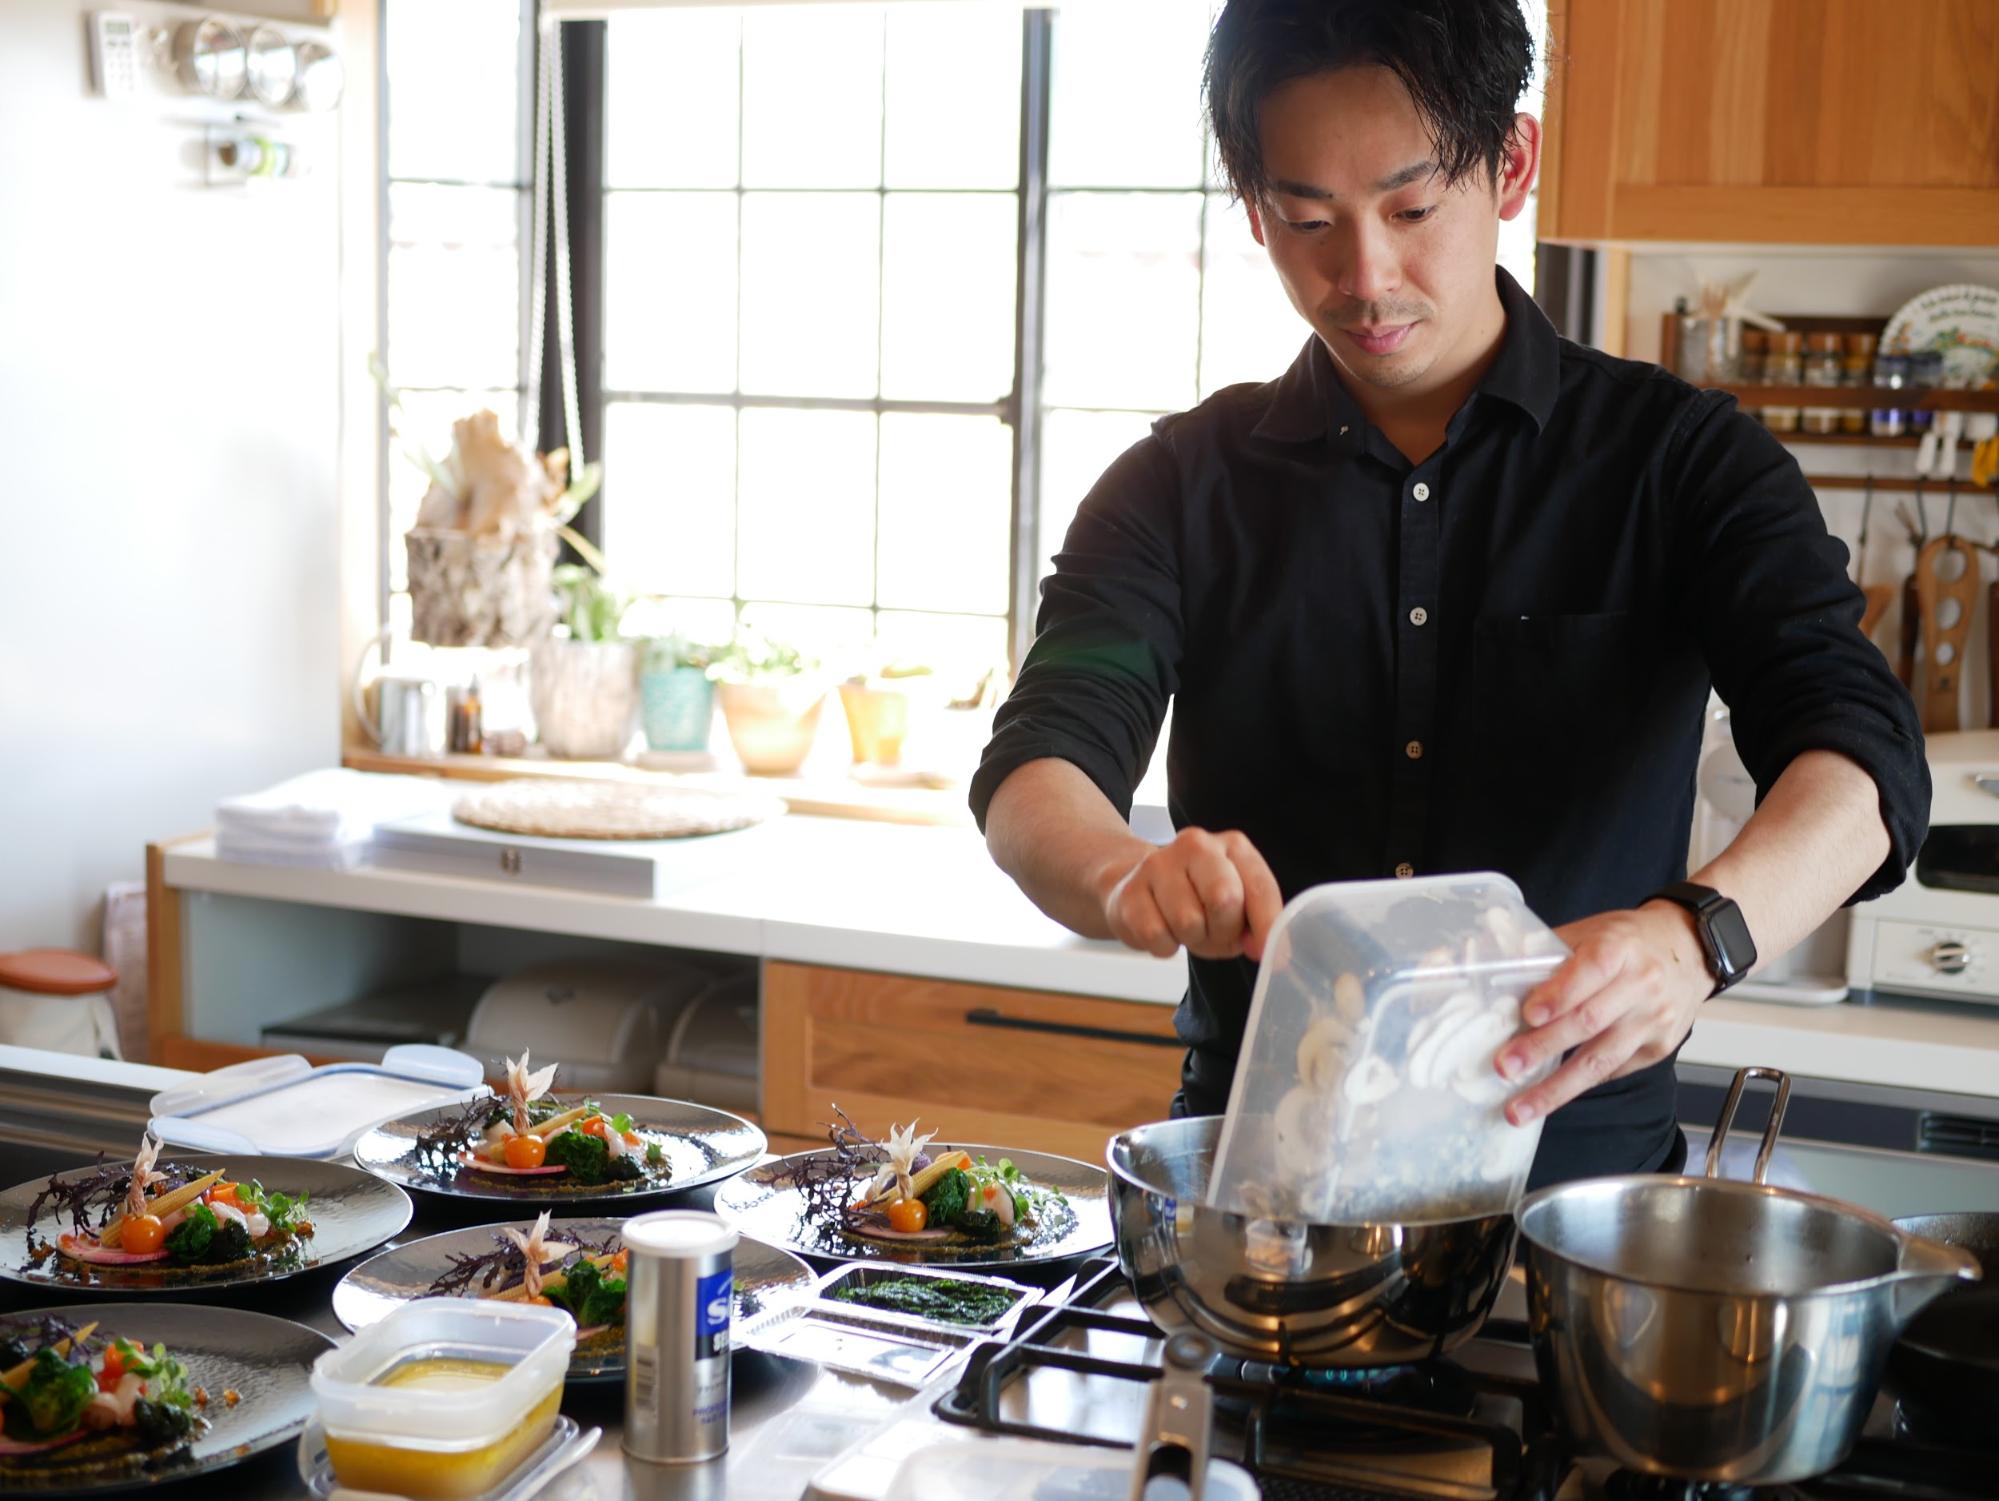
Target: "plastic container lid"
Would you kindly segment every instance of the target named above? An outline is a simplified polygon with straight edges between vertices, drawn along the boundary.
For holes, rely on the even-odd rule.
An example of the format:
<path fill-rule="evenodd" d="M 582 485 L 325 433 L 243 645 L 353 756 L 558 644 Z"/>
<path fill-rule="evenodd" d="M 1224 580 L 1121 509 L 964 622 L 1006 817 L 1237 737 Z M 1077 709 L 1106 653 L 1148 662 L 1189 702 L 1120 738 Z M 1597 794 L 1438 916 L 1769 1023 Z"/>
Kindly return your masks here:
<path fill-rule="evenodd" d="M 1047 1498 L 1117 1498 L 1126 1497 L 1136 1459 L 1132 1452 L 1037 1440 L 980 1436 L 932 1444 L 910 1453 L 898 1466 L 886 1492 L 886 1501 L 1043 1501 Z M 1260 1493 L 1256 1482 L 1239 1466 L 1226 1460 L 1210 1459 L 1204 1493 L 1215 1501 L 1255 1501 Z"/>
<path fill-rule="evenodd" d="M 1517 887 L 1500 874 L 1473 874 L 1315 886 L 1290 901 L 1273 929 L 1259 973 L 1209 1191 L 1214 1206 L 1260 1218 L 1318 1224 L 1431 1221 L 1510 1212 L 1521 1196 L 1542 1126 L 1513 1127 L 1504 1117 L 1504 1103 L 1554 1066 L 1513 1082 L 1500 1077 L 1493 1066 L 1498 1050 L 1519 1031 L 1521 998 L 1562 963 L 1568 950 L 1526 906 Z"/>
<path fill-rule="evenodd" d="M 739 1240 L 738 1232 L 718 1216 L 708 1212 L 691 1210 L 664 1210 L 637 1216 L 627 1221 L 622 1232 L 623 1242 L 628 1251 L 676 1259 L 694 1259 L 732 1251 Z"/>
<path fill-rule="evenodd" d="M 577 1324 L 561 1309 L 530 1304 L 443 1297 L 412 1300 L 315 1361 L 310 1380 L 326 1435 L 437 1453 L 460 1453 L 481 1449 L 504 1439 L 565 1382 Z M 509 1365 L 507 1373 L 490 1383 L 445 1390 L 375 1384 L 404 1360 L 446 1355 Z"/>

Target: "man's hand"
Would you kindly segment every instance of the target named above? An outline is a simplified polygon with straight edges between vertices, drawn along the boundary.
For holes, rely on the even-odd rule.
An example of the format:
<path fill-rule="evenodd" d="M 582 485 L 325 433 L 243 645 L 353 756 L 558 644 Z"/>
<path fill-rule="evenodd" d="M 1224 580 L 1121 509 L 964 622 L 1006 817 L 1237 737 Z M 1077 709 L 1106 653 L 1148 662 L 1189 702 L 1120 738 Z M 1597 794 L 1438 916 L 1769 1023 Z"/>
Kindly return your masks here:
<path fill-rule="evenodd" d="M 1542 1117 L 1599 1083 L 1637 1071 L 1670 1055 L 1686 1035 L 1715 984 L 1690 913 L 1671 903 L 1653 901 L 1636 910 L 1605 913 L 1556 930 L 1573 954 L 1550 978 L 1523 997 L 1522 1016 L 1530 1029 L 1501 1050 L 1496 1064 L 1503 1077 L 1516 1078 L 1574 1048 L 1573 1056 L 1552 1075 L 1508 1103 L 1507 1118 L 1517 1126 Z"/>
<path fill-rule="evenodd" d="M 1280 889 L 1265 860 L 1240 832 L 1213 833 L 1190 827 L 1109 882 L 1103 897 L 1103 912 L 1113 937 L 1131 947 L 1169 958 L 1182 946 L 1201 958 L 1224 959 L 1245 955 L 1260 961 L 1264 942 L 1283 907 Z"/>

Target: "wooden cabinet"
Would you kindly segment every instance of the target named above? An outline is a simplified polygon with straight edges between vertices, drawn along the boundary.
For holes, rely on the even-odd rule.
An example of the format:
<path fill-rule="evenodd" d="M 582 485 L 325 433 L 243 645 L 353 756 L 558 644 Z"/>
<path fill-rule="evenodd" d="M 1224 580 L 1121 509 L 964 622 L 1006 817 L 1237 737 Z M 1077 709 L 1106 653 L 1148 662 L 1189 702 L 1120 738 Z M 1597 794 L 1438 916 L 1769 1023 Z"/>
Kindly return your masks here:
<path fill-rule="evenodd" d="M 1983 0 L 1553 0 L 1549 43 L 1548 142 L 1544 155 L 1538 233 L 1547 240 L 1969 245 L 1999 245 L 1999 2 Z"/>
<path fill-rule="evenodd" d="M 1056 1152 L 1098 1164 L 1110 1134 L 1165 1117 L 1178 1084 L 1182 1049 L 1173 1036 L 1170 1006 L 773 962 L 765 964 L 762 1003 L 763 1128 L 774 1136 L 813 1136 L 821 1140 L 835 1104 L 872 1136 L 917 1117 L 945 1138 Z"/>

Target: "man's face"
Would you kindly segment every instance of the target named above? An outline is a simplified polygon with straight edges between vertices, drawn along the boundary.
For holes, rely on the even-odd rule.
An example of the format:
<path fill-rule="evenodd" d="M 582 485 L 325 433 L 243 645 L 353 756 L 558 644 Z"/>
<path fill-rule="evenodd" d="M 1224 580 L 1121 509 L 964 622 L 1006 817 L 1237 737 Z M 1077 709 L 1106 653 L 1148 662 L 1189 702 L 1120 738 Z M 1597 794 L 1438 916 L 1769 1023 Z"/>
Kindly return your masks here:
<path fill-rule="evenodd" d="M 1447 188 L 1435 167 L 1435 146 L 1402 81 L 1389 69 L 1369 66 L 1313 74 L 1282 85 L 1263 100 L 1258 114 L 1261 147 L 1269 188 L 1261 202 L 1249 205 L 1252 231 L 1267 250 L 1287 294 L 1350 380 L 1397 395 L 1419 395 L 1454 378 L 1488 348 L 1501 323 L 1494 282 L 1498 224 L 1524 208 L 1537 154 L 1536 122 L 1522 116 L 1525 144 L 1502 163 L 1497 181 L 1480 169 Z"/>

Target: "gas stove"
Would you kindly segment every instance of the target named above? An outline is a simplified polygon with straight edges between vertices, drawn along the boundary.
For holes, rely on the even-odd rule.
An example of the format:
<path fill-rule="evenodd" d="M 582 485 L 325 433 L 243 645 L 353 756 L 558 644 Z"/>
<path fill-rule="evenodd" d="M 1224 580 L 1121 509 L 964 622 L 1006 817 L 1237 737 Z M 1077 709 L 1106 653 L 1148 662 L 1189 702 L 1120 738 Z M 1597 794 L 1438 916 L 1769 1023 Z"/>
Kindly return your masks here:
<path fill-rule="evenodd" d="M 1632 1475 L 1568 1453 L 1556 1433 L 1537 1380 L 1524 1322 L 1517 1316 L 1491 1318 L 1479 1336 L 1448 1358 L 1381 1372 L 1302 1372 L 1224 1358 L 1207 1372 L 1214 1408 L 1213 1453 L 1239 1462 L 1254 1476 L 1266 1501 L 1795 1501 L 1840 1501 L 1892 1497 L 1899 1501 L 1990 1501 L 1999 1495 L 1999 1440 L 1981 1452 L 1882 1397 L 1854 1454 L 1834 1473 L 1786 1487 L 1726 1487 Z M 1143 1424 L 1149 1387 L 1160 1376 L 1163 1335 L 1144 1315 L 1113 1262 L 1088 1265 L 1067 1297 L 1024 1319 L 1013 1340 L 977 1347 L 954 1383 L 927 1405 L 951 1429 L 1076 1445 L 1128 1448 Z M 1518 1282 L 1501 1301 L 1500 1312 L 1525 1312 Z"/>

